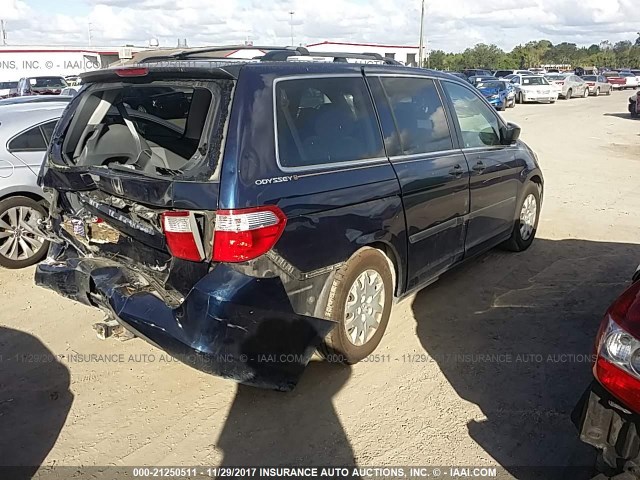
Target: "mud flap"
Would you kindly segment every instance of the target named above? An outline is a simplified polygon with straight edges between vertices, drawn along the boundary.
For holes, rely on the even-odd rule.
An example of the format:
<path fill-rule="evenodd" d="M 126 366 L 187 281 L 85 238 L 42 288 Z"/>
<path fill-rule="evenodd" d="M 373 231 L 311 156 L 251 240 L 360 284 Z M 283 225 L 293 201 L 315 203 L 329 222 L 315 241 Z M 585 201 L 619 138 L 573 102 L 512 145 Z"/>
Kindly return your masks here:
<path fill-rule="evenodd" d="M 196 284 L 179 307 L 172 309 L 160 298 L 152 293 L 131 288 L 131 278 L 124 267 L 100 266 L 93 260 L 68 261 L 64 266 L 40 264 L 36 273 L 36 283 L 86 303 L 86 298 L 103 297 L 107 305 L 126 327 L 179 360 L 202 371 L 257 387 L 288 391 L 294 388 L 318 345 L 335 326 L 335 322 L 294 313 L 280 278 L 256 278 L 245 275 L 223 264 L 219 265 Z M 61 283 L 65 283 L 64 292 L 60 292 Z"/>

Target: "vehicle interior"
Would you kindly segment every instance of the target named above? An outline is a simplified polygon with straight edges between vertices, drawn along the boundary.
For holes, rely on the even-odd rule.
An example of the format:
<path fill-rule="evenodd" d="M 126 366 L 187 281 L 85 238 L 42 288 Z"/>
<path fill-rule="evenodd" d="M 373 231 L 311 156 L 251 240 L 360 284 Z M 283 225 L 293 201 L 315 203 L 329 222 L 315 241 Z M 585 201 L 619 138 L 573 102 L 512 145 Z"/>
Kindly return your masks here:
<path fill-rule="evenodd" d="M 150 173 L 163 172 L 182 172 L 196 153 L 200 144 L 202 133 L 211 108 L 212 92 L 205 88 L 192 88 L 188 95 L 189 105 L 179 118 L 166 119 L 155 115 L 151 112 L 134 110 L 126 101 L 132 94 L 132 89 L 138 98 L 157 94 L 157 88 L 141 85 L 133 87 L 111 86 L 98 89 L 83 97 L 71 123 L 63 149 L 67 157 L 75 164 L 89 166 L 120 166 Z M 182 102 L 186 97 L 180 96 Z"/>

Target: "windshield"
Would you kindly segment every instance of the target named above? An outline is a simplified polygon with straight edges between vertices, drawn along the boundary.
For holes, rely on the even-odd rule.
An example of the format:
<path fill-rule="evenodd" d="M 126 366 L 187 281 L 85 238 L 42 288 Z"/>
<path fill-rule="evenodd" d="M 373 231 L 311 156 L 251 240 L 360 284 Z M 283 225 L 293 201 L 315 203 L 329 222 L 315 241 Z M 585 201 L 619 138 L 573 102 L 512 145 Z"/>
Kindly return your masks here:
<path fill-rule="evenodd" d="M 523 77 L 522 80 L 522 85 L 526 86 L 533 85 L 549 85 L 549 84 L 545 77 Z"/>
<path fill-rule="evenodd" d="M 633 77 L 636 76 L 632 74 L 627 72 L 621 72 L 619 75 L 622 77 Z"/>
<path fill-rule="evenodd" d="M 583 76 L 582 78 L 587 81 L 597 81 L 597 76 L 593 75 L 585 75 L 587 76 Z"/>
<path fill-rule="evenodd" d="M 561 75 L 555 74 L 557 75 L 547 75 L 544 77 L 548 80 L 553 81 L 564 80 L 566 77 L 566 75 Z"/>
<path fill-rule="evenodd" d="M 604 74 L 604 76 L 608 78 L 620 78 L 620 76 L 616 73 L 611 73 L 609 72 Z"/>
<path fill-rule="evenodd" d="M 0 82 L 0 89 L 10 89 L 17 88 L 17 83 L 19 82 Z"/>
<path fill-rule="evenodd" d="M 63 88 L 68 85 L 62 77 L 37 77 L 29 79 L 30 84 L 32 88 Z"/>
<path fill-rule="evenodd" d="M 506 87 L 505 83 L 504 82 L 496 81 L 482 81 L 478 83 L 477 87 L 480 88 L 490 88 L 505 89 Z"/>
<path fill-rule="evenodd" d="M 88 88 L 80 97 L 66 132 L 63 146 L 64 160 L 69 163 L 85 166 L 97 166 L 138 171 L 150 174 L 181 174 L 197 165 L 204 165 L 206 160 L 217 161 L 217 155 L 208 156 L 208 135 L 203 134 L 214 118 L 222 97 L 228 96 L 220 85 L 230 82 L 198 82 L 197 81 L 155 82 L 141 85 L 122 83 L 95 84 Z"/>

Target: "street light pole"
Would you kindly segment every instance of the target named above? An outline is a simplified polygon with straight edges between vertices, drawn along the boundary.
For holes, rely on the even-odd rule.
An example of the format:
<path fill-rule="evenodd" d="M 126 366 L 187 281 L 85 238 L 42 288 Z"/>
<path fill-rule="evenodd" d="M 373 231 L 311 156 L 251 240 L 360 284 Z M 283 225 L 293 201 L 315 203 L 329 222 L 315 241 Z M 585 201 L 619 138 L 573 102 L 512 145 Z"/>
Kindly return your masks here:
<path fill-rule="evenodd" d="M 290 16 L 290 21 L 291 39 L 291 46 L 295 45 L 294 44 L 294 40 L 293 21 L 293 16 L 295 12 L 293 11 L 291 11 L 289 12 Z"/>
<path fill-rule="evenodd" d="M 421 69 L 423 66 L 423 38 L 424 20 L 424 16 L 425 0 L 422 0 L 421 5 L 421 10 L 420 29 L 419 52 L 418 57 L 419 55 L 419 65 L 418 65 Z"/>

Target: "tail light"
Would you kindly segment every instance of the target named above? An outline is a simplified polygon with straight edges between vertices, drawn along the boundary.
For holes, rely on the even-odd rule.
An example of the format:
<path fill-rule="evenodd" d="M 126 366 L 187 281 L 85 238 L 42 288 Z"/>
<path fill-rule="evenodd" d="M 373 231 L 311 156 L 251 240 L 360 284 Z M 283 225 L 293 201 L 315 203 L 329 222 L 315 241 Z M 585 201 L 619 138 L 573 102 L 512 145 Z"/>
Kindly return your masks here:
<path fill-rule="evenodd" d="M 270 250 L 279 239 L 286 225 L 286 217 L 280 209 L 274 206 L 261 207 L 233 210 L 219 210 L 216 214 L 213 245 L 213 260 L 219 262 L 241 262 L 257 258 Z"/>
<path fill-rule="evenodd" d="M 595 86 L 595 83 L 593 82 L 587 82 L 587 85 L 591 86 Z"/>
<path fill-rule="evenodd" d="M 216 213 L 213 238 L 212 260 L 218 262 L 244 262 L 258 257 L 269 251 L 276 243 L 280 237 L 286 225 L 286 215 L 276 206 L 265 206 L 253 208 L 229 210 L 218 210 Z M 172 255 L 178 258 L 193 261 L 202 261 L 206 258 L 200 233 L 193 212 L 185 211 L 172 211 L 163 213 L 162 222 L 167 244 Z"/>
<path fill-rule="evenodd" d="M 166 240 L 169 249 L 172 255 L 178 258 L 193 261 L 200 261 L 204 260 L 205 256 L 200 233 L 193 212 L 183 211 L 173 211 L 171 212 L 165 212 L 162 216 L 162 222 Z"/>
<path fill-rule="evenodd" d="M 144 76 L 148 75 L 149 71 L 148 67 L 127 67 L 123 68 L 118 68 L 114 70 L 116 75 L 120 77 L 137 77 Z"/>
<path fill-rule="evenodd" d="M 563 81 L 559 81 L 555 83 L 558 85 L 564 85 L 565 82 Z"/>
<path fill-rule="evenodd" d="M 636 281 L 611 305 L 601 325 L 596 339 L 597 359 L 594 368 L 594 374 L 596 378 L 604 387 L 629 408 L 640 414 L 640 281 Z"/>

